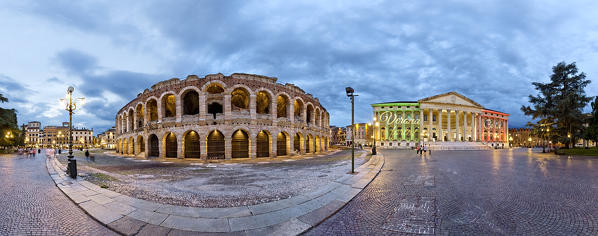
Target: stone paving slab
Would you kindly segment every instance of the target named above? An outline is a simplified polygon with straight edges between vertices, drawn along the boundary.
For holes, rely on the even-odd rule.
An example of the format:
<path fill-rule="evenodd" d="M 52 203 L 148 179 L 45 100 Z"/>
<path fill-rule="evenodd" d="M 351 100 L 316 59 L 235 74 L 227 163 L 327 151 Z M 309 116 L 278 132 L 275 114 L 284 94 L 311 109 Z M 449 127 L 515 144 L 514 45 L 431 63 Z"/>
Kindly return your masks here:
<path fill-rule="evenodd" d="M 99 222 L 124 235 L 192 235 L 208 233 L 213 234 L 268 235 L 297 235 L 318 224 L 336 212 L 352 199 L 375 178 L 380 171 L 384 163 L 383 155 L 372 156 L 369 161 L 356 169 L 356 175 L 348 174 L 314 191 L 282 200 L 249 206 L 222 208 L 209 208 L 187 207 L 156 203 L 123 195 L 100 187 L 82 179 L 73 180 L 65 174 L 62 165 L 55 159 L 47 161 L 48 170 L 59 189 L 80 207 Z"/>

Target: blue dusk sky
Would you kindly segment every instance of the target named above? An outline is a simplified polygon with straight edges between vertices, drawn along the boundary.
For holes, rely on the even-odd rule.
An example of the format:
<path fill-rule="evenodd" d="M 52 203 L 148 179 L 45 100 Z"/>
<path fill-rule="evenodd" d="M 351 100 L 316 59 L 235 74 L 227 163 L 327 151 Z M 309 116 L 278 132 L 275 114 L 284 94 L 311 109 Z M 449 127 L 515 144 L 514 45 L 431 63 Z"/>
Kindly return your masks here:
<path fill-rule="evenodd" d="M 451 91 L 459 92 L 486 107 L 511 114 L 510 127 L 523 127 L 528 120 L 520 110 L 521 105 L 528 104 L 527 95 L 536 93 L 530 83 L 534 81 L 548 81 L 552 66 L 562 61 L 575 62 L 590 80 L 598 76 L 598 3 L 594 1 L 380 1 L 373 0 L 357 1 L 149 1 L 3 1 L 0 5 L 0 92 L 11 101 L 0 106 L 18 109 L 19 124 L 38 119 L 44 125 L 55 125 L 67 119 L 67 114 L 59 102 L 69 85 L 75 86 L 75 97 L 86 97 L 86 104 L 75 114 L 74 125 L 93 128 L 96 134 L 113 126 L 116 112 L 139 93 L 157 82 L 175 77 L 184 78 L 189 75 L 248 73 L 277 77 L 279 83 L 293 83 L 317 97 L 330 114 L 332 125 L 348 125 L 351 121 L 349 100 L 345 94 L 344 87 L 352 86 L 360 96 L 356 98 L 356 122 L 371 121 L 373 103 L 401 100 L 414 100 Z M 598 95 L 598 83 L 592 83 L 586 89 L 588 96 Z"/>

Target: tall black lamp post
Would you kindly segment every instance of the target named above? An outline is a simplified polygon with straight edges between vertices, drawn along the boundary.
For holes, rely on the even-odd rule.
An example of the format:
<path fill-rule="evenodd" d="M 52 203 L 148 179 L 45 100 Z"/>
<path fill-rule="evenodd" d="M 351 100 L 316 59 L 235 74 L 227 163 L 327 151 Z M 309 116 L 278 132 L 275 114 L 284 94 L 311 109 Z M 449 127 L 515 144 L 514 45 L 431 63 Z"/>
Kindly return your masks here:
<path fill-rule="evenodd" d="M 67 96 L 65 100 L 66 102 L 66 109 L 69 113 L 69 147 L 68 164 L 66 172 L 68 173 L 71 178 L 75 179 L 77 176 L 77 170 L 76 161 L 74 158 L 72 149 L 73 145 L 72 126 L 72 116 L 74 112 L 75 109 L 76 111 L 76 104 L 72 99 L 72 94 L 74 90 L 74 89 L 71 85 L 67 90 Z M 81 98 L 77 99 L 83 101 L 84 98 Z"/>
<path fill-rule="evenodd" d="M 354 89 L 350 87 L 346 87 L 346 93 L 349 98 L 350 96 L 352 108 L 352 122 L 351 127 L 352 135 L 351 133 L 352 145 L 352 166 L 351 173 L 354 173 L 354 160 L 355 140 L 355 136 L 354 117 L 354 96 L 358 96 L 359 95 L 354 95 Z"/>

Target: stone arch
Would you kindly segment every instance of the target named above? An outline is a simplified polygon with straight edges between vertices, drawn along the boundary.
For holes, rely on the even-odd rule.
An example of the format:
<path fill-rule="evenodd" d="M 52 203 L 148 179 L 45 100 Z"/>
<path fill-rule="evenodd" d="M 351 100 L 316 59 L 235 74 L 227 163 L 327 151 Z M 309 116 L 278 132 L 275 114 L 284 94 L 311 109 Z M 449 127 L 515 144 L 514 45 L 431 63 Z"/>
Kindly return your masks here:
<path fill-rule="evenodd" d="M 290 108 L 289 96 L 285 93 L 279 93 L 277 96 L 277 118 L 281 118 L 284 117 L 288 118 L 289 116 L 289 106 Z"/>
<path fill-rule="evenodd" d="M 144 108 L 142 103 L 138 103 L 136 107 L 136 109 L 135 113 L 137 122 L 136 121 L 137 128 L 141 128 L 145 125 L 143 124 L 144 120 Z"/>
<path fill-rule="evenodd" d="M 294 136 L 294 145 L 293 150 L 298 153 L 302 153 L 301 152 L 303 149 L 302 145 L 303 147 L 304 140 L 303 136 L 300 132 L 296 132 Z"/>
<path fill-rule="evenodd" d="M 159 140 L 156 134 L 150 134 L 150 135 L 148 139 L 149 144 L 148 147 L 149 148 L 148 152 L 148 156 L 151 157 L 159 157 L 160 155 Z"/>
<path fill-rule="evenodd" d="M 306 123 L 309 124 L 313 124 L 313 115 L 314 109 L 313 104 L 312 104 L 309 102 L 308 101 L 306 108 Z"/>
<path fill-rule="evenodd" d="M 139 135 L 138 134 L 137 141 L 137 152 L 140 153 L 145 152 L 145 142 L 143 136 Z"/>
<path fill-rule="evenodd" d="M 135 142 L 133 137 L 129 137 L 128 145 L 129 143 L 129 145 L 127 153 L 129 154 L 133 154 L 134 156 L 135 152 Z"/>
<path fill-rule="evenodd" d="M 211 94 L 215 94 L 224 93 L 227 87 L 227 86 L 223 81 L 217 80 L 212 80 L 208 82 L 207 82 L 202 86 L 200 90 L 207 93 Z"/>
<path fill-rule="evenodd" d="M 199 133 L 194 130 L 189 130 L 184 133 L 183 138 L 183 157 L 186 158 L 200 158 L 200 138 Z"/>
<path fill-rule="evenodd" d="M 278 133 L 277 137 L 276 141 L 277 139 L 276 147 L 277 145 L 277 151 L 276 156 L 283 156 L 288 155 L 288 150 L 287 152 L 288 146 L 288 145 L 290 142 L 288 134 L 286 132 L 282 131 L 283 132 Z"/>
<path fill-rule="evenodd" d="M 159 118 L 158 113 L 157 99 L 154 97 L 147 100 L 146 105 L 147 115 L 149 119 L 149 121 L 158 121 Z"/>
<path fill-rule="evenodd" d="M 295 120 L 303 121 L 303 115 L 305 103 L 303 101 L 300 97 L 297 97 L 294 101 L 294 109 L 293 113 Z"/>
<path fill-rule="evenodd" d="M 190 87 L 184 89 L 180 96 L 182 107 L 183 115 L 198 115 L 199 113 L 199 98 L 200 94 L 194 87 Z"/>
<path fill-rule="evenodd" d="M 225 157 L 225 141 L 224 137 L 226 137 L 218 130 L 213 130 L 206 136 L 207 146 L 207 158 L 210 159 L 224 159 Z"/>
<path fill-rule="evenodd" d="M 133 109 L 134 108 L 129 108 L 127 115 L 128 125 L 128 131 L 133 131 L 134 129 L 134 119 L 135 113 Z"/>
<path fill-rule="evenodd" d="M 234 87 L 230 94 L 231 94 L 231 100 L 230 98 L 231 106 L 231 110 L 249 110 L 251 90 L 249 90 L 243 86 L 236 86 L 238 87 Z"/>
<path fill-rule="evenodd" d="M 263 131 L 258 132 L 256 136 L 256 157 L 268 157 L 270 156 L 271 138 L 270 132 L 266 130 L 261 130 Z"/>
<path fill-rule="evenodd" d="M 176 95 L 172 92 L 167 92 L 163 94 L 162 94 L 161 98 L 162 116 L 163 118 L 176 117 Z"/>
<path fill-rule="evenodd" d="M 272 99 L 273 95 L 272 94 L 269 90 L 264 89 L 257 91 L 256 98 L 256 113 L 259 114 L 270 114 L 271 108 Z"/>
<path fill-rule="evenodd" d="M 177 152 L 178 146 L 177 139 L 176 135 L 172 132 L 166 132 L 163 137 L 163 147 L 164 157 L 171 158 L 176 158 L 177 156 Z"/>
<path fill-rule="evenodd" d="M 321 116 L 320 112 L 320 108 L 316 106 L 315 108 L 314 115 L 314 119 L 313 123 L 314 125 L 319 127 L 321 125 L 320 120 Z"/>
<path fill-rule="evenodd" d="M 250 137 L 248 132 L 242 129 L 238 129 L 232 134 L 231 138 L 232 158 L 246 158 L 250 157 L 249 154 L 249 145 L 250 145 L 249 141 Z"/>

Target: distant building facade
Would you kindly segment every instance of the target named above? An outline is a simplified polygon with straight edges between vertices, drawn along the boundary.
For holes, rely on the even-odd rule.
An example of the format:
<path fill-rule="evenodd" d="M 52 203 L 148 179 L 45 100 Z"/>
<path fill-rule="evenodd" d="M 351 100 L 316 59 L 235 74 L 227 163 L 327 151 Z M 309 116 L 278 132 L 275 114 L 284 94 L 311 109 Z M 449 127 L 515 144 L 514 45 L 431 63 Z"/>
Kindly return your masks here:
<path fill-rule="evenodd" d="M 25 145 L 28 147 L 38 147 L 41 146 L 43 134 L 42 136 L 41 122 L 37 121 L 30 121 L 25 127 Z"/>
<path fill-rule="evenodd" d="M 111 127 L 113 128 L 107 130 L 104 132 L 97 135 L 95 146 L 104 149 L 114 149 L 116 148 L 115 141 L 115 137 L 116 131 L 115 127 Z"/>
<path fill-rule="evenodd" d="M 456 92 L 447 93 L 425 98 L 415 101 L 402 101 L 379 103 L 371 105 L 374 111 L 375 122 L 379 123 L 374 132 L 378 147 L 384 148 L 412 147 L 420 143 L 426 143 L 441 146 L 472 146 L 486 145 L 492 147 L 508 147 L 508 114 L 488 109 L 468 98 Z"/>
<path fill-rule="evenodd" d="M 346 129 L 345 127 L 341 127 L 331 126 L 331 144 L 334 145 L 346 145 Z"/>
<path fill-rule="evenodd" d="M 371 145 L 373 142 L 373 127 L 371 124 L 365 123 L 356 123 L 358 124 L 354 124 L 355 130 L 355 138 L 352 137 L 353 134 L 351 125 L 345 127 L 346 131 L 346 136 L 345 141 L 347 145 L 349 145 L 354 141 L 356 145 Z"/>

